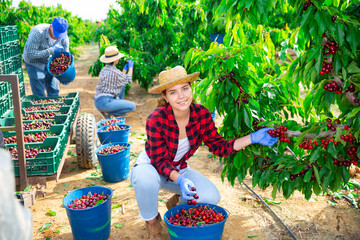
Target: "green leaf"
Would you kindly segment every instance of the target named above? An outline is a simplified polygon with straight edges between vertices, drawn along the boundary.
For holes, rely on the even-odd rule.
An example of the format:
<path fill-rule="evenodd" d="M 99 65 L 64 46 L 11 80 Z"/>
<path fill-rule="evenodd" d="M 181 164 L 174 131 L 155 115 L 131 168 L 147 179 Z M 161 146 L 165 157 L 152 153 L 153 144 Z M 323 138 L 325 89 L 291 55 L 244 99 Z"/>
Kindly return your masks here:
<path fill-rule="evenodd" d="M 267 203 L 276 204 L 277 205 L 281 204 L 281 201 L 275 201 L 267 199 L 263 200 Z"/>
<path fill-rule="evenodd" d="M 346 39 L 349 44 L 351 48 L 353 53 L 356 54 L 357 47 L 359 43 L 358 42 L 359 40 L 357 36 L 356 35 L 358 31 L 359 27 L 350 26 L 347 32 Z"/>
<path fill-rule="evenodd" d="M 244 110 L 243 113 L 244 121 L 247 127 L 250 128 L 252 127 L 252 119 L 250 111 L 248 107 L 246 106 L 242 109 Z"/>
<path fill-rule="evenodd" d="M 31 185 L 29 186 L 27 186 L 24 190 L 23 192 L 25 192 L 29 191 L 32 187 Z"/>
<path fill-rule="evenodd" d="M 328 146 L 327 152 L 328 151 L 335 159 L 337 156 L 337 152 L 333 143 L 330 143 Z"/>
<path fill-rule="evenodd" d="M 118 228 L 123 228 L 122 224 L 116 223 L 114 223 L 114 226 Z"/>
<path fill-rule="evenodd" d="M 343 24 L 338 22 L 337 24 L 337 28 L 335 33 L 336 35 L 336 39 L 338 40 L 339 44 L 339 46 L 342 46 L 344 42 L 345 38 L 345 33 L 343 28 Z"/>
<path fill-rule="evenodd" d="M 97 201 L 94 205 L 95 206 L 99 205 L 100 204 L 105 200 L 101 199 Z"/>
<path fill-rule="evenodd" d="M 55 193 L 60 193 L 61 191 L 60 190 L 56 190 Z"/>
<path fill-rule="evenodd" d="M 71 168 L 70 171 L 71 172 L 75 170 L 75 168 Z"/>
<path fill-rule="evenodd" d="M 60 228 L 65 229 L 70 229 L 70 225 L 61 225 Z"/>
<path fill-rule="evenodd" d="M 200 155 L 194 154 L 194 155 L 191 156 L 197 158 L 200 157 L 202 156 Z"/>
<path fill-rule="evenodd" d="M 340 170 L 340 173 L 343 179 L 345 184 L 348 182 L 351 176 L 348 169 L 346 167 L 342 166 Z"/>
<path fill-rule="evenodd" d="M 56 212 L 51 210 L 48 210 L 48 213 L 52 216 L 56 216 Z"/>
<path fill-rule="evenodd" d="M 357 65 L 355 61 L 352 61 L 346 68 L 346 69 L 348 72 L 349 73 L 360 73 L 360 69 Z"/>
<path fill-rule="evenodd" d="M 254 235 L 250 236 L 247 236 L 247 238 L 256 238 L 260 236 L 258 235 Z"/>
<path fill-rule="evenodd" d="M 310 179 L 312 175 L 312 169 L 309 169 L 306 173 L 304 177 L 304 182 L 309 182 Z"/>
<path fill-rule="evenodd" d="M 320 148 L 316 148 L 315 150 L 311 152 L 310 162 L 313 162 L 319 159 L 321 153 L 321 149 Z"/>
<path fill-rule="evenodd" d="M 60 231 L 59 230 L 55 230 L 52 232 L 56 233 L 60 233 Z"/>
<path fill-rule="evenodd" d="M 39 230 L 39 232 L 41 232 L 46 230 L 53 224 L 51 223 L 47 223 L 43 224 L 43 225 Z"/>
<path fill-rule="evenodd" d="M 119 204 L 115 204 L 111 206 L 111 209 L 115 209 L 120 207 L 123 205 Z"/>
<path fill-rule="evenodd" d="M 62 183 L 63 186 L 68 187 L 69 185 L 70 184 L 64 183 Z"/>

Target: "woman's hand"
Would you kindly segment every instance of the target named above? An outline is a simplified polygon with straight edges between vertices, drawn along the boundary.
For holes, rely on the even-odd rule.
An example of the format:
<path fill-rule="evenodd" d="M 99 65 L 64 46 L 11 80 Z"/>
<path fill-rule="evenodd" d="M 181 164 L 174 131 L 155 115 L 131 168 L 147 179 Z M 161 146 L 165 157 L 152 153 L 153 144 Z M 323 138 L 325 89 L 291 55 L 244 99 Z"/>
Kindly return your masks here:
<path fill-rule="evenodd" d="M 264 128 L 252 133 L 250 133 L 251 142 L 254 144 L 254 143 L 258 143 L 267 146 L 271 146 L 275 144 L 278 140 L 278 137 L 275 138 L 270 136 L 271 135 L 267 132 L 270 130 L 273 130 L 273 128 Z"/>
<path fill-rule="evenodd" d="M 195 187 L 191 180 L 187 179 L 184 175 L 180 175 L 177 179 L 176 181 L 180 188 L 182 197 L 184 201 L 185 200 L 186 201 L 194 199 L 192 195 L 196 194 L 196 191 L 191 190 L 196 188 Z"/>
<path fill-rule="evenodd" d="M 128 61 L 128 68 L 134 68 L 134 60 L 133 62 L 130 58 Z"/>

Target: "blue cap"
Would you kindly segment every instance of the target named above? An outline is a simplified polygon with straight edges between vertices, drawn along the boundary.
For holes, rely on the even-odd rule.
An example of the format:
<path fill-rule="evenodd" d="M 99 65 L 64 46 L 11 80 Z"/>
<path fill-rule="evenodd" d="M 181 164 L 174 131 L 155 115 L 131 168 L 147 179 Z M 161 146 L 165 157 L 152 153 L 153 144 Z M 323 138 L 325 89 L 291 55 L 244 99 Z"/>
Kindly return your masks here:
<path fill-rule="evenodd" d="M 67 37 L 68 22 L 66 19 L 59 17 L 55 17 L 52 22 L 52 26 L 54 35 L 56 38 L 62 39 L 66 39 Z"/>

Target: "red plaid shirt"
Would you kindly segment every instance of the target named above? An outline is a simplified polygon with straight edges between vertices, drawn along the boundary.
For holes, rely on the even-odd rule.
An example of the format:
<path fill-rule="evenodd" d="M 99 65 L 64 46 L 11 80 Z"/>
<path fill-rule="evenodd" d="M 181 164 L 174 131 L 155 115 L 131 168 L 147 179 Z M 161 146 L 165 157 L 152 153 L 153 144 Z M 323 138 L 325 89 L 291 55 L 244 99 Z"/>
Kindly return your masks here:
<path fill-rule="evenodd" d="M 210 111 L 202 105 L 193 103 L 190 107 L 190 117 L 188 125 L 186 127 L 186 132 L 190 145 L 190 149 L 180 161 L 176 162 L 173 161 L 177 152 L 179 139 L 179 129 L 174 116 L 171 105 L 157 108 L 148 118 L 146 124 L 147 140 L 145 146 L 146 152 L 151 161 L 152 165 L 156 168 L 159 173 L 169 179 L 169 175 L 173 170 L 178 171 L 176 166 L 180 165 L 180 169 L 187 167 L 187 161 L 196 151 L 203 141 L 209 148 L 211 152 L 220 157 L 224 157 L 236 152 L 233 147 L 234 140 L 227 141 L 217 133 L 217 129 L 212 119 Z"/>

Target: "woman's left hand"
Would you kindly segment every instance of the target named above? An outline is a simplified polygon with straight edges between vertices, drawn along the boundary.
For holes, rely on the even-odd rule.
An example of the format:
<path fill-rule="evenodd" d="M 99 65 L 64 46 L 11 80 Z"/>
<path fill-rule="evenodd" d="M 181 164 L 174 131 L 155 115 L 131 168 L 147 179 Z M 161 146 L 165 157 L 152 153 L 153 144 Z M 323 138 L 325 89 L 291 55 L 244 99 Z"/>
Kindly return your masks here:
<path fill-rule="evenodd" d="M 258 143 L 267 146 L 271 146 L 275 144 L 278 140 L 280 138 L 276 137 L 271 137 L 269 133 L 268 132 L 269 130 L 273 130 L 273 128 L 264 128 L 257 131 L 256 132 L 250 133 L 251 142 L 254 144 L 254 143 Z"/>

